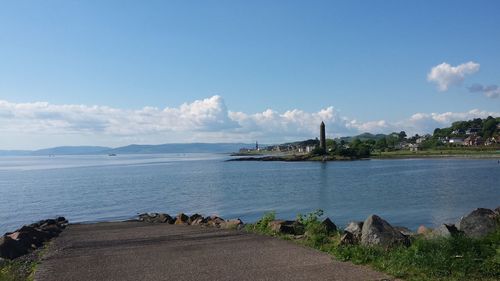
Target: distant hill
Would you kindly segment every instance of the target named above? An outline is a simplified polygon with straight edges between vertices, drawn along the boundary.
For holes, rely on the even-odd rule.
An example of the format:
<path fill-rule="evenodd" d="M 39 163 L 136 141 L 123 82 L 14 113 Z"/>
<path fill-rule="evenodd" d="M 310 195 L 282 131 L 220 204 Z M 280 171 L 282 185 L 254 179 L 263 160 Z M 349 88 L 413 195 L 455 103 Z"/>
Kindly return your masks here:
<path fill-rule="evenodd" d="M 96 146 L 63 146 L 37 150 L 32 151 L 24 150 L 0 150 L 0 156 L 32 156 L 55 155 L 88 155 L 111 154 L 148 154 L 171 153 L 230 153 L 238 150 L 243 147 L 250 148 L 254 146 L 254 144 L 233 143 L 188 143 L 184 144 L 171 144 L 149 145 L 136 145 L 136 144 L 115 148 Z"/>
<path fill-rule="evenodd" d="M 250 147 L 254 146 L 253 144 L 233 143 L 189 143 L 185 144 L 171 144 L 149 145 L 135 145 L 135 144 L 117 148 L 112 149 L 106 152 L 108 153 L 121 154 L 142 154 L 165 153 L 228 153 L 236 151 L 243 147 Z"/>
<path fill-rule="evenodd" d="M 57 147 L 37 150 L 30 153 L 30 155 L 36 155 L 34 156 L 43 155 L 77 155 L 94 154 L 98 154 L 105 153 L 112 148 L 107 147 L 95 146 L 61 146 Z"/>
<path fill-rule="evenodd" d="M 348 142 L 350 142 L 355 139 L 358 139 L 362 141 L 371 140 L 377 140 L 385 138 L 388 135 L 382 134 L 372 134 L 367 132 L 356 136 L 342 137 L 339 139 Z"/>

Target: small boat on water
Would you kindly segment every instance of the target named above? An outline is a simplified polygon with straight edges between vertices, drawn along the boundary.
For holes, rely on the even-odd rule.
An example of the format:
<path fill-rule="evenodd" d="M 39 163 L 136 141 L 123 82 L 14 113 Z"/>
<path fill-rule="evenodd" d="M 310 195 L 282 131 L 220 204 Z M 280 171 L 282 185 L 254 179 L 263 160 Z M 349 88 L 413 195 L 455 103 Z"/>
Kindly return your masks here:
<path fill-rule="evenodd" d="M 110 154 L 107 155 L 109 156 L 118 156 L 116 154 L 112 153 Z"/>

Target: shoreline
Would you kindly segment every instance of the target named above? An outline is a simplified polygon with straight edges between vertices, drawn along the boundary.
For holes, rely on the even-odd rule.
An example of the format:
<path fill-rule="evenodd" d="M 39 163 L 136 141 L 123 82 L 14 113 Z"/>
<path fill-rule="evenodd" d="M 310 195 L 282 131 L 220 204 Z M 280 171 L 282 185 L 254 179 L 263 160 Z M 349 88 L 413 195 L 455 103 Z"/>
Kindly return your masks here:
<path fill-rule="evenodd" d="M 100 255 L 104 250 L 108 254 L 123 252 L 123 245 L 128 248 L 132 247 L 145 255 L 140 259 L 150 263 L 150 252 L 160 247 L 171 249 L 182 247 L 191 249 L 194 242 L 198 248 L 205 248 L 207 254 L 224 261 L 230 256 L 239 257 L 238 249 L 248 252 L 249 243 L 255 239 L 268 239 L 269 243 L 278 243 L 283 246 L 277 253 L 295 249 L 300 246 L 308 251 L 315 249 L 330 255 L 324 258 L 357 263 L 353 253 L 366 260 L 362 264 L 370 265 L 374 269 L 397 278 L 419 276 L 431 269 L 437 272 L 444 266 L 450 266 L 440 258 L 436 258 L 434 249 L 438 247 L 441 255 L 452 255 L 471 263 L 481 260 L 486 269 L 480 268 L 471 273 L 466 269 L 457 275 L 470 274 L 470 280 L 493 280 L 497 274 L 488 267 L 495 257 L 492 253 L 499 241 L 496 237 L 500 237 L 500 207 L 493 209 L 479 208 L 463 216 L 458 222 L 450 224 L 443 223 L 434 228 L 420 227 L 415 232 L 403 226 L 393 225 L 376 215 L 370 215 L 363 221 L 350 221 L 346 227 L 339 227 L 320 210 L 304 215 L 300 215 L 294 220 L 284 220 L 276 218 L 273 212 L 266 214 L 256 222 L 244 224 L 240 219 L 225 220 L 217 216 L 188 215 L 181 213 L 174 217 L 164 213 L 143 213 L 130 220 L 111 222 L 69 223 L 62 217 L 55 220 L 46 220 L 25 226 L 11 233 L 6 233 L 2 238 L 10 244 L 0 243 L 0 252 L 4 254 L 21 246 L 28 248 L 20 256 L 0 259 L 0 269 L 24 276 L 37 276 L 39 280 L 63 280 L 50 278 L 55 274 L 67 276 L 75 273 L 58 264 L 62 261 L 66 262 L 65 255 L 79 256 L 80 247 L 70 247 L 75 243 L 81 244 L 84 239 L 88 249 L 82 249 L 86 253 L 91 252 L 95 255 Z M 220 246 L 220 239 L 227 239 L 224 246 L 232 249 L 222 255 L 213 251 L 214 242 Z M 49 230 L 58 229 L 57 233 L 47 238 L 34 249 L 29 246 L 34 241 L 42 242 L 39 238 Z M 169 251 L 169 261 L 184 257 L 184 252 Z M 98 274 L 110 268 L 89 264 L 93 273 Z M 488 251 L 479 253 L 471 249 L 478 246 L 492 248 Z M 413 262 L 422 255 L 426 256 L 423 263 L 415 266 Z M 227 277 L 227 271 L 215 274 L 216 278 Z M 454 280 L 453 276 L 443 275 L 453 279 L 430 278 L 426 280 Z M 257 254 L 255 261 L 270 257 Z M 128 261 L 131 266 L 138 262 L 133 258 Z M 89 260 L 74 260 L 76 265 Z M 261 253 L 267 247 L 256 249 L 256 253 Z M 405 266 L 401 268 L 401 258 L 405 259 Z M 391 265 L 388 267 L 379 267 L 380 263 Z M 177 237 L 188 233 L 184 240 Z M 91 245 L 105 245 L 103 249 Z M 432 267 L 428 269 L 429 260 L 432 260 Z M 186 276 L 184 271 L 179 271 L 180 276 Z M 193 241 L 189 235 L 198 235 Z M 301 263 L 304 258 L 298 258 L 296 262 Z M 55 256 L 60 258 L 56 261 L 51 263 Z M 54 271 L 54 265 L 58 265 L 58 269 Z M 449 244 L 456 248 L 449 249 Z M 237 242 L 233 239 L 243 238 Z M 260 263 L 256 268 L 263 267 Z M 23 264 L 29 265 L 28 270 Z M 357 264 L 353 269 L 359 268 Z"/>
<path fill-rule="evenodd" d="M 373 155 L 368 158 L 353 158 L 329 156 L 325 157 L 317 156 L 312 157 L 308 156 L 307 157 L 301 156 L 245 156 L 247 157 L 233 156 L 239 158 L 232 158 L 224 161 L 226 162 L 251 161 L 274 162 L 323 162 L 346 161 L 375 160 L 384 160 L 399 159 L 403 160 L 408 159 L 495 159 L 500 160 L 500 155 L 492 154 L 483 154 L 485 155 L 477 154 L 424 154 L 420 155 L 417 154 L 413 155 Z"/>

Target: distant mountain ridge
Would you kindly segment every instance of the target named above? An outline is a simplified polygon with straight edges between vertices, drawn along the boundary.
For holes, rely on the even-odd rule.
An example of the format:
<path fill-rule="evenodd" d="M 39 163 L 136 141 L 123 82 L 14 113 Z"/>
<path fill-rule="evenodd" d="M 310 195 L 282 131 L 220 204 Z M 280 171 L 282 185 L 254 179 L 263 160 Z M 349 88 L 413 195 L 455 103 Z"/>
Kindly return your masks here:
<path fill-rule="evenodd" d="M 244 147 L 253 147 L 255 144 L 233 143 L 173 143 L 171 144 L 147 145 L 140 145 L 134 144 L 126 146 L 114 148 L 98 146 L 63 146 L 37 150 L 0 150 L 0 156 L 32 156 L 55 155 L 88 155 L 111 154 L 147 154 L 170 153 L 230 153 L 236 151 Z"/>

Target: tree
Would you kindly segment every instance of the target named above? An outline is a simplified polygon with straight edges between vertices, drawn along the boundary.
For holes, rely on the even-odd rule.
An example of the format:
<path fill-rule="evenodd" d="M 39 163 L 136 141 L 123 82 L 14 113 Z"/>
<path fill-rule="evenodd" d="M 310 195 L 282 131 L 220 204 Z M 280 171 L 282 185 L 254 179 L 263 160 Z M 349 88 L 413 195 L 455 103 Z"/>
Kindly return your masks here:
<path fill-rule="evenodd" d="M 382 150 L 387 148 L 387 143 L 386 138 L 382 138 L 376 142 L 375 147 L 378 149 Z"/>
<path fill-rule="evenodd" d="M 399 139 L 400 141 L 404 140 L 407 136 L 406 132 L 405 131 L 401 131 L 399 134 Z"/>
<path fill-rule="evenodd" d="M 487 138 L 491 137 L 495 133 L 497 124 L 498 124 L 497 120 L 490 116 L 484 121 L 483 125 L 482 130 L 483 137 Z"/>

